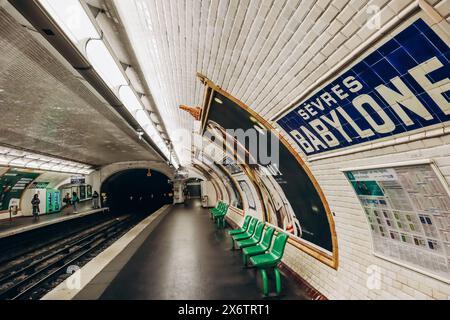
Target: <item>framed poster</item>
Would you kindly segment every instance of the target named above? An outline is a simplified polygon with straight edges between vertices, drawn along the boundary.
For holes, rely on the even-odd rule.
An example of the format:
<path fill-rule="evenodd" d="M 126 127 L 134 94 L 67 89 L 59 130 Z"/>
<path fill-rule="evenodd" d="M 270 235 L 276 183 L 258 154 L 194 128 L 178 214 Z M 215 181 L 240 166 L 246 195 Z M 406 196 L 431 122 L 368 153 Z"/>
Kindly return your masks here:
<path fill-rule="evenodd" d="M 363 168 L 343 171 L 361 203 L 369 225 L 373 244 L 373 253 L 378 256 L 450 283 L 450 196 L 448 190 L 448 186 L 435 165 L 430 161 L 400 165 L 396 164 L 380 168 Z"/>
<path fill-rule="evenodd" d="M 256 204 L 251 190 L 248 184 L 245 180 L 239 180 L 238 183 L 245 195 L 250 209 L 256 210 Z"/>
<path fill-rule="evenodd" d="M 223 162 L 222 164 L 227 171 L 232 175 L 242 173 L 242 169 L 240 168 L 238 164 L 237 164 L 229 157 L 224 157 Z"/>
<path fill-rule="evenodd" d="M 238 209 L 243 210 L 243 202 L 242 195 L 237 185 L 236 181 L 228 171 L 220 163 L 216 163 L 214 160 L 210 159 L 206 156 L 203 156 L 204 163 L 216 173 L 224 183 L 225 188 L 227 188 L 231 201 L 230 205 L 235 207 Z"/>

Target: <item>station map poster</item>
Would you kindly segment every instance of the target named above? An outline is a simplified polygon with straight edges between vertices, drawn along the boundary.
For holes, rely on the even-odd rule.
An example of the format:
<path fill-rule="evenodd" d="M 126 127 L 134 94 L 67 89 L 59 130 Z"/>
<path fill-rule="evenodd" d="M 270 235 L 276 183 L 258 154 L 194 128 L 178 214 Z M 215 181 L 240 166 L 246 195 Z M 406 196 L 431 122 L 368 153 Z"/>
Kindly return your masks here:
<path fill-rule="evenodd" d="M 335 150 L 445 122 L 450 121 L 450 52 L 448 44 L 421 18 L 415 17 L 407 27 L 332 81 L 318 90 L 309 98 L 303 101 L 287 114 L 281 118 L 277 122 L 299 146 L 306 155 L 313 155 L 328 151 Z"/>
<path fill-rule="evenodd" d="M 4 175 L 0 177 L 0 211 L 5 211 L 9 210 L 11 200 L 19 200 L 21 197 L 24 190 L 40 175 L 37 173 L 29 172 L 10 169 Z"/>
<path fill-rule="evenodd" d="M 450 283 L 450 196 L 430 163 L 420 165 L 402 166 L 384 169 L 373 169 L 353 171 L 346 171 L 345 174 L 356 193 L 362 205 L 369 224 L 372 236 L 374 253 L 391 260 L 423 271 L 427 274 L 434 275 Z"/>

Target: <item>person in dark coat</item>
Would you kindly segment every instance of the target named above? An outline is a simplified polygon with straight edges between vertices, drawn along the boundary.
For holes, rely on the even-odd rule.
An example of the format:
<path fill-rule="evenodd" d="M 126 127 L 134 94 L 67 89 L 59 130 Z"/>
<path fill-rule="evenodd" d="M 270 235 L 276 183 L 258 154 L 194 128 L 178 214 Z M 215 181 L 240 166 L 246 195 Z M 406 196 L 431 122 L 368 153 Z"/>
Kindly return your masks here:
<path fill-rule="evenodd" d="M 93 207 L 94 209 L 98 209 L 99 207 L 99 195 L 97 191 L 94 191 L 93 196 L 92 194 Z"/>
<path fill-rule="evenodd" d="M 65 205 L 65 207 L 69 207 L 71 203 L 71 198 L 69 193 L 67 193 L 63 199 L 63 201 Z"/>
<path fill-rule="evenodd" d="M 40 200 L 37 194 L 35 194 L 31 202 L 33 210 L 33 215 L 35 219 L 38 219 L 39 217 L 40 209 L 39 211 Z"/>

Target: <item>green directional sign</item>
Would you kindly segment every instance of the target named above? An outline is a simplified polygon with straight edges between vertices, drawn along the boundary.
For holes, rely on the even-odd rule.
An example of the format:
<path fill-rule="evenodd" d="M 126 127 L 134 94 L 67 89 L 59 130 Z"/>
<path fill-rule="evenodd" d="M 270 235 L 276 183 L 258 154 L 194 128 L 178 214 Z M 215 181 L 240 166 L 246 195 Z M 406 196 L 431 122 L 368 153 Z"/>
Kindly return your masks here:
<path fill-rule="evenodd" d="M 4 175 L 0 177 L 0 211 L 7 211 L 9 208 L 11 200 L 20 199 L 24 191 L 40 174 L 32 172 L 25 171 L 21 171 L 14 169 L 9 169 Z"/>

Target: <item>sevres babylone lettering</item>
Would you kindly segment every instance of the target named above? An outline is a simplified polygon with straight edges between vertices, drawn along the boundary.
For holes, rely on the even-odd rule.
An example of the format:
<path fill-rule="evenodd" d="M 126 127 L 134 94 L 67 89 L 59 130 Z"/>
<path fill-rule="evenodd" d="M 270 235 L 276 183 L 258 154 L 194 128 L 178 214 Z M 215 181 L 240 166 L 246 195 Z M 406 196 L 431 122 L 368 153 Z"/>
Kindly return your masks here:
<path fill-rule="evenodd" d="M 318 90 L 314 95 L 278 121 L 279 125 L 286 130 L 306 154 L 310 155 L 341 148 L 432 125 L 450 120 L 450 63 L 448 59 L 449 48 L 423 20 L 419 19 L 322 89 Z"/>

